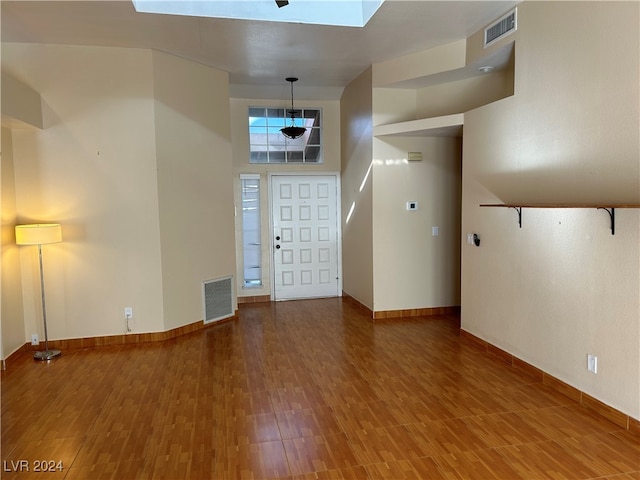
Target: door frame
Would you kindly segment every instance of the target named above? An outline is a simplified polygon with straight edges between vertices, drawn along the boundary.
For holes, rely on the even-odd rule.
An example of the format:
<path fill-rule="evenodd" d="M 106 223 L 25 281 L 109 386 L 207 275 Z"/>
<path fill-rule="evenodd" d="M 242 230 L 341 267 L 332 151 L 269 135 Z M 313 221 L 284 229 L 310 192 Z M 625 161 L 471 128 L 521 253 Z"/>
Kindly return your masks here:
<path fill-rule="evenodd" d="M 341 181 L 340 172 L 334 171 L 327 171 L 299 172 L 271 172 L 267 173 L 268 193 L 269 233 L 269 242 L 270 254 L 269 258 L 270 266 L 270 300 L 275 302 L 275 252 L 273 214 L 273 202 L 272 179 L 274 177 L 294 176 L 299 177 L 324 176 L 333 176 L 336 180 L 336 217 L 337 223 L 336 227 L 337 257 L 337 272 L 338 278 L 337 291 L 337 296 L 341 297 L 343 292 L 342 263 L 342 224 L 341 201 Z"/>

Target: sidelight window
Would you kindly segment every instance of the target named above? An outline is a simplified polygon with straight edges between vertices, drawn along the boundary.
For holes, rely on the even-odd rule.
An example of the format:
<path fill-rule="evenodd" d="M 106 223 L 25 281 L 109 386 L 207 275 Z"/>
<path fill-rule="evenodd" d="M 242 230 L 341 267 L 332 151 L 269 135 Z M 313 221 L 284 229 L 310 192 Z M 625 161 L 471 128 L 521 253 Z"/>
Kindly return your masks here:
<path fill-rule="evenodd" d="M 243 270 L 244 282 L 243 284 L 245 288 L 258 287 L 262 286 L 261 234 L 260 221 L 261 212 L 260 205 L 260 179 L 259 175 L 244 174 L 240 176 L 241 184 L 242 224 Z"/>

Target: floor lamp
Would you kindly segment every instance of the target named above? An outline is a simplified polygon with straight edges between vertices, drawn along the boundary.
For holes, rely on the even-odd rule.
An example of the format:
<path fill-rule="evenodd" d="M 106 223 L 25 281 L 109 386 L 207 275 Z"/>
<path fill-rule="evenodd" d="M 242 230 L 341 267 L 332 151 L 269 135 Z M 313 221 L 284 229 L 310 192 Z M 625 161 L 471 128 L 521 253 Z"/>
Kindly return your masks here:
<path fill-rule="evenodd" d="M 45 343 L 45 351 L 39 351 L 34 353 L 34 359 L 39 360 L 49 360 L 62 354 L 60 350 L 50 350 L 48 344 L 48 337 L 46 315 L 45 294 L 42 254 L 42 245 L 47 244 L 57 243 L 62 241 L 61 228 L 61 224 L 32 224 L 28 225 L 19 225 L 15 227 L 16 245 L 38 245 L 40 277 L 42 304 L 42 312 L 44 325 Z"/>

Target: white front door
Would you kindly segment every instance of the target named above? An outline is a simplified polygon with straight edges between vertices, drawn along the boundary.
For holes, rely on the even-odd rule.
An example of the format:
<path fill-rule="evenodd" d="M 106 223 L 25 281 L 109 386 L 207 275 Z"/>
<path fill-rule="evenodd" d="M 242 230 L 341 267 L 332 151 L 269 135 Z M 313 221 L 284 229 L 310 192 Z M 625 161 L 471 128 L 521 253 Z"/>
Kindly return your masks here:
<path fill-rule="evenodd" d="M 272 175 L 271 179 L 273 264 L 274 268 L 274 296 L 277 300 L 339 296 L 339 243 L 338 182 L 337 175 Z"/>

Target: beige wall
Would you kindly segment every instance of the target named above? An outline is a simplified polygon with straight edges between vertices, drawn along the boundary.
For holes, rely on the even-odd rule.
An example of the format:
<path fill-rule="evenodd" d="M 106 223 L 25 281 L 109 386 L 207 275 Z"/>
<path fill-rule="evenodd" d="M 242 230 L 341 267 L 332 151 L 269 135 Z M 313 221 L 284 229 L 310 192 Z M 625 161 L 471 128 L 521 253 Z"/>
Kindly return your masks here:
<path fill-rule="evenodd" d="M 418 52 L 382 62 L 375 65 L 372 74 L 372 86 L 377 87 L 386 87 L 398 82 L 416 79 L 464 67 L 466 55 L 466 40 L 460 40 L 431 49 Z"/>
<path fill-rule="evenodd" d="M 374 310 L 379 311 L 450 306 L 458 306 L 460 302 L 460 257 L 461 139 L 453 137 L 415 137 L 390 136 L 374 138 L 373 145 L 374 164 L 373 173 L 373 213 Z M 423 161 L 407 162 L 408 152 L 422 152 Z M 406 211 L 407 201 L 418 201 L 418 210 Z M 433 236 L 431 229 L 438 226 L 439 236 Z"/>
<path fill-rule="evenodd" d="M 513 66 L 499 71 L 452 82 L 443 83 L 419 89 L 417 93 L 417 118 L 424 118 L 465 112 L 514 94 Z"/>
<path fill-rule="evenodd" d="M 44 247 L 49 336 L 53 339 L 125 333 L 124 306 L 134 307 L 132 327 L 135 332 L 160 331 L 163 324 L 155 149 L 151 55 L 150 51 L 104 48 L 2 44 L 2 67 L 42 96 L 44 130 L 12 130 L 16 193 L 16 214 L 18 223 L 59 222 L 63 227 L 63 243 Z M 43 338 L 36 248 L 20 247 L 22 275 L 16 272 L 16 281 L 22 280 L 26 338 L 37 331 Z"/>
<path fill-rule="evenodd" d="M 233 182 L 236 216 L 235 222 L 236 242 L 236 264 L 238 296 L 259 296 L 271 294 L 271 262 L 272 256 L 270 248 L 268 177 L 270 173 L 297 172 L 301 174 L 313 172 L 340 172 L 340 102 L 336 101 L 306 99 L 296 100 L 295 105 L 306 108 L 320 108 L 322 112 L 323 134 L 322 141 L 323 163 L 315 165 L 277 164 L 250 164 L 249 134 L 248 127 L 248 108 L 264 106 L 285 108 L 290 107 L 286 99 L 262 99 L 230 98 L 233 169 Z M 240 174 L 260 174 L 261 201 L 262 259 L 263 284 L 261 288 L 243 288 L 242 225 Z"/>
<path fill-rule="evenodd" d="M 341 99 L 341 108 L 342 196 L 343 262 L 343 291 L 373 311 L 374 305 L 373 276 L 373 187 L 372 179 L 373 159 L 372 130 L 373 126 L 372 107 L 372 69 L 368 69 L 346 86 Z"/>
<path fill-rule="evenodd" d="M 589 202 L 640 203 L 639 79 L 639 4 L 634 2 L 525 2 L 518 7 L 518 29 L 516 41 L 515 95 L 465 114 L 463 165 L 463 231 L 481 234 L 481 247 L 463 245 L 462 278 L 462 328 L 478 336 L 635 418 L 640 418 L 640 211 L 616 209 L 616 234 L 611 236 L 608 213 L 594 209 L 524 210 L 521 230 L 514 210 L 479 208 L 480 203 L 513 202 Z M 598 355 L 598 375 L 586 371 L 587 353 Z"/>
<path fill-rule="evenodd" d="M 15 244 L 15 237 L 14 228 L 16 221 L 15 187 L 11 131 L 5 128 L 1 129 L 2 150 L 0 170 L 1 206 L 1 223 L 0 238 L 1 258 L 0 262 L 1 276 L 0 318 L 1 346 L 0 359 L 4 359 L 19 348 L 25 343 L 25 326 L 23 308 L 22 283 L 15 280 L 22 277 L 19 248 Z"/>
<path fill-rule="evenodd" d="M 42 111 L 40 95 L 35 91 L 13 77 L 3 72 L 1 81 L 2 87 L 1 91 L 2 97 L 2 120 L 3 126 L 14 126 L 18 128 L 31 127 L 43 128 Z"/>
<path fill-rule="evenodd" d="M 387 88 L 381 87 L 375 89 L 375 108 L 372 113 L 373 126 L 383 125 L 404 122 L 419 119 L 417 115 L 417 89 L 393 88 Z M 384 68 L 378 65 L 374 65 L 374 72 Z"/>
<path fill-rule="evenodd" d="M 400 310 L 460 305 L 460 264 L 461 138 L 436 137 L 425 134 L 421 136 L 380 136 L 373 139 L 373 162 L 372 179 L 374 311 Z M 459 97 L 460 90 L 455 82 L 428 89 L 418 89 L 381 87 L 373 89 L 372 118 L 374 126 L 407 121 L 431 116 L 425 109 L 425 105 L 437 104 L 443 97 L 449 99 Z M 465 43 L 456 42 L 433 50 L 373 65 L 373 76 L 378 79 L 398 77 L 407 80 L 409 71 L 419 78 L 427 74 L 438 74 L 439 69 L 458 68 L 465 58 L 460 49 Z M 408 152 L 420 152 L 424 156 L 421 162 L 408 162 Z M 418 211 L 406 211 L 407 201 L 418 201 Z M 432 227 L 438 227 L 439 236 L 432 236 Z"/>
<path fill-rule="evenodd" d="M 162 259 L 162 285 L 165 330 L 203 319 L 202 282 L 235 274 L 234 251 L 235 247 L 231 149 L 229 121 L 228 74 L 202 65 L 158 52 L 153 52 L 154 110 L 156 149 L 158 173 L 158 209 L 160 216 L 160 240 Z"/>
<path fill-rule="evenodd" d="M 501 114 L 496 116 L 491 126 L 499 131 L 501 141 L 492 145 L 492 163 L 478 172 L 480 184 L 505 202 L 592 202 L 595 194 L 600 201 L 640 203 L 640 165 L 631 146 L 637 146 L 638 90 L 638 38 L 626 25 L 637 22 L 637 16 L 624 10 L 634 8 L 633 4 L 598 2 L 576 2 L 570 5 L 552 1 L 537 9 L 526 3 L 519 8 L 519 28 L 516 34 L 516 56 L 515 99 L 498 103 Z M 576 23 L 573 13 L 590 25 L 599 26 L 588 30 Z M 614 26 L 617 17 L 622 26 Z M 605 15 L 601 24 L 599 14 Z M 599 66 L 594 73 L 593 64 Z"/>
<path fill-rule="evenodd" d="M 20 223 L 54 221 L 63 225 L 63 243 L 44 247 L 49 334 L 52 339 L 125 334 L 124 307 L 133 307 L 132 333 L 159 332 L 202 319 L 202 281 L 234 273 L 233 251 L 234 247 L 227 74 L 149 50 L 107 48 L 2 44 L 2 68 L 42 96 L 44 130 L 11 130 L 15 176 L 15 220 Z M 43 336 L 40 306 L 36 248 L 20 247 L 20 264 L 2 272 L 23 287 L 24 343 L 36 332 Z M 21 319 L 2 316 L 3 328 L 17 329 Z"/>
<path fill-rule="evenodd" d="M 351 205 L 355 205 L 354 213 L 344 228 L 344 291 L 375 311 L 397 310 L 460 305 L 460 257 L 461 143 L 459 138 L 419 136 L 389 136 L 371 137 L 373 126 L 416 119 L 419 105 L 416 89 L 382 87 L 372 88 L 374 84 L 408 79 L 438 72 L 438 68 L 457 68 L 464 62 L 464 43 L 458 43 L 374 65 L 346 88 L 342 98 L 343 132 L 343 216 L 348 216 Z M 423 162 L 407 162 L 409 151 L 423 153 Z M 410 212 L 406 210 L 407 201 L 417 201 L 420 209 Z M 439 236 L 432 236 L 432 227 L 439 227 Z"/>

